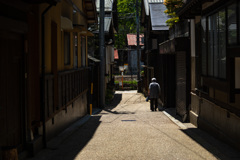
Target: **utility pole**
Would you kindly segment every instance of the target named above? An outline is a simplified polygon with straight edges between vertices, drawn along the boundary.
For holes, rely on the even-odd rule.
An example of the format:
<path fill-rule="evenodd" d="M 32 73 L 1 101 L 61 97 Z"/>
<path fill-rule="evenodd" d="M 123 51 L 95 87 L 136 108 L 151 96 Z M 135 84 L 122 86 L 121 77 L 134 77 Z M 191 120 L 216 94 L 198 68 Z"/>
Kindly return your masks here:
<path fill-rule="evenodd" d="M 103 108 L 104 108 L 105 104 L 105 45 L 104 28 L 104 24 L 105 8 L 105 0 L 100 0 L 100 25 L 99 34 L 100 50 L 100 107 Z"/>
<path fill-rule="evenodd" d="M 137 39 L 137 72 L 138 86 L 138 92 L 140 92 L 140 86 L 139 88 L 140 84 L 139 86 L 140 80 L 140 63 L 139 48 L 139 2 L 140 1 L 136 0 L 136 17 L 137 31 L 137 37 L 136 35 Z"/>

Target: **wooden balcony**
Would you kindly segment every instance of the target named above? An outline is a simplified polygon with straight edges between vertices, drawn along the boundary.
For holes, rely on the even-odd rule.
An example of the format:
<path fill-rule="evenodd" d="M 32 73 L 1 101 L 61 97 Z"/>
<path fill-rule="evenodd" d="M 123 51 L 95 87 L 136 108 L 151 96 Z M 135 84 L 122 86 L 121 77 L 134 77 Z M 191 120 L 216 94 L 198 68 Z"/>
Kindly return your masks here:
<path fill-rule="evenodd" d="M 45 111 L 46 119 L 50 119 L 51 118 L 60 111 L 64 109 L 67 109 L 67 106 L 74 102 L 76 99 L 88 90 L 88 68 L 81 68 L 83 69 L 73 70 L 69 71 L 59 72 L 57 76 L 55 76 L 52 74 L 46 75 L 45 82 Z"/>

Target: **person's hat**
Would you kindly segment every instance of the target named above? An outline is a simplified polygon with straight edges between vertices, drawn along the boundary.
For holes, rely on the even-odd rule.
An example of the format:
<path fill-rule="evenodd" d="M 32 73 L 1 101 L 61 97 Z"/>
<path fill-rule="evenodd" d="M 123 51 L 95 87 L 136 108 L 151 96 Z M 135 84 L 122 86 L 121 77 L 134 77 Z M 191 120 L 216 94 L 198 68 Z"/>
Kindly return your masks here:
<path fill-rule="evenodd" d="M 156 78 L 152 78 L 152 81 L 156 81 Z"/>

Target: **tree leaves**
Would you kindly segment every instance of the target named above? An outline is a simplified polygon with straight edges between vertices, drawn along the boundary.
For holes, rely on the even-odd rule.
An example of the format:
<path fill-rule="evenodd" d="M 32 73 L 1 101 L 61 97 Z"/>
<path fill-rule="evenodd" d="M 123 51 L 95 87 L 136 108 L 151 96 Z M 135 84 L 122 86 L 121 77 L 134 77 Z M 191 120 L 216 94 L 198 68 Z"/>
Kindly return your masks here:
<path fill-rule="evenodd" d="M 136 33 L 136 0 L 118 0 L 117 8 L 118 10 L 118 34 L 115 34 L 115 47 L 119 49 L 125 49 L 126 47 L 126 41 L 127 43 L 126 35 L 129 33 Z M 138 6 L 139 8 L 139 16 L 140 14 L 140 6 Z M 139 4 L 141 4 L 140 0 L 139 0 Z"/>
<path fill-rule="evenodd" d="M 181 6 L 182 8 L 183 2 L 182 0 L 164 0 L 164 4 L 166 7 L 168 9 L 163 12 L 167 14 L 171 17 L 171 18 L 166 21 L 167 25 L 171 28 L 172 26 L 178 22 L 179 22 L 179 18 L 176 14 L 177 8 L 178 10 Z"/>

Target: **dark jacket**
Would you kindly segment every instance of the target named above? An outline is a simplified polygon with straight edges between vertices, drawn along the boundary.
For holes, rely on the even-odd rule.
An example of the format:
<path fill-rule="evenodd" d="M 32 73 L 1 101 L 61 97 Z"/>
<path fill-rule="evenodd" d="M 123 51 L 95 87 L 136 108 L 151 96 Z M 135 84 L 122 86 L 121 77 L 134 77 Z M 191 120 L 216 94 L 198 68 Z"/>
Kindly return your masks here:
<path fill-rule="evenodd" d="M 149 98 L 159 98 L 160 90 L 160 85 L 156 82 L 151 82 L 149 85 L 149 89 L 150 93 L 149 94 Z"/>

